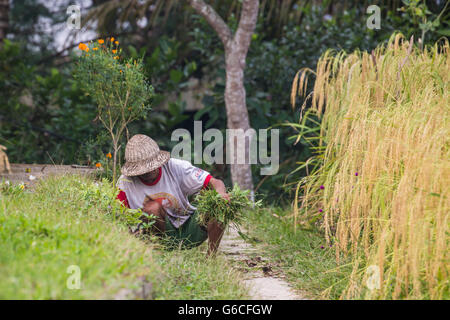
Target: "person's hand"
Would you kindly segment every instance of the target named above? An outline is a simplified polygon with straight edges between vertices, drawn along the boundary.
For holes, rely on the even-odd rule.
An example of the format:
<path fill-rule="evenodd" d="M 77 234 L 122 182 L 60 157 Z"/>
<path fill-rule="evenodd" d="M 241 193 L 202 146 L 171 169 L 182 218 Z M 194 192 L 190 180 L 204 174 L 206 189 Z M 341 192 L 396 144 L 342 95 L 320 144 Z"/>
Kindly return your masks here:
<path fill-rule="evenodd" d="M 230 197 L 228 193 L 224 192 L 226 193 L 220 193 L 220 194 L 223 198 L 229 202 L 230 201 Z"/>
<path fill-rule="evenodd" d="M 150 212 L 150 211 L 152 204 L 152 200 L 151 200 L 147 198 L 144 202 L 143 205 L 142 211 L 146 212 Z"/>
<path fill-rule="evenodd" d="M 210 180 L 209 185 L 211 185 L 214 190 L 215 190 L 228 202 L 230 201 L 230 197 L 228 193 L 227 194 L 225 185 L 222 180 L 212 177 Z"/>

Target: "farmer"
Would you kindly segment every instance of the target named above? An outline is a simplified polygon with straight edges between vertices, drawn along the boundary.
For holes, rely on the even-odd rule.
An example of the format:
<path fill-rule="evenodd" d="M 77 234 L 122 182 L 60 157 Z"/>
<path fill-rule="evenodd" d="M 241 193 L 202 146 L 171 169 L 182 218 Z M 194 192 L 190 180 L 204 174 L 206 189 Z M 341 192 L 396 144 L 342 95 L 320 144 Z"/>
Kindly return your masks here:
<path fill-rule="evenodd" d="M 207 172 L 194 166 L 188 161 L 171 158 L 169 152 L 160 150 L 156 142 L 146 135 L 136 134 L 126 144 L 125 157 L 126 162 L 121 169 L 122 174 L 118 181 L 119 193 L 117 197 L 124 205 L 132 209 L 141 208 L 144 212 L 156 216 L 156 221 L 151 228 L 152 233 L 168 236 L 172 243 L 179 244 L 186 248 L 200 245 L 204 240 L 209 239 L 208 256 L 215 253 L 218 247 L 224 231 L 224 227 L 214 220 L 210 221 L 206 228 L 198 224 L 196 217 L 196 208 L 191 205 L 188 198 L 202 189 L 212 187 L 225 199 L 229 200 L 223 181 L 214 178 Z"/>

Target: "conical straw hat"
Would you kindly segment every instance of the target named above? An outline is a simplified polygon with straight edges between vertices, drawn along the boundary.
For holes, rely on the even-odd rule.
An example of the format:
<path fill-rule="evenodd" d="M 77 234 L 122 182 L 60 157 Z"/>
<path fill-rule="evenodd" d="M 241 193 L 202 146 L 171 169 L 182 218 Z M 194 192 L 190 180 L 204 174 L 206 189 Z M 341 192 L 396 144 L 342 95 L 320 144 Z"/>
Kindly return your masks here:
<path fill-rule="evenodd" d="M 170 153 L 166 151 L 161 151 L 155 141 L 146 135 L 138 134 L 132 137 L 127 143 L 125 153 L 125 163 L 121 169 L 123 175 L 128 176 L 138 176 L 152 171 L 160 167 L 169 161 L 170 157 Z"/>

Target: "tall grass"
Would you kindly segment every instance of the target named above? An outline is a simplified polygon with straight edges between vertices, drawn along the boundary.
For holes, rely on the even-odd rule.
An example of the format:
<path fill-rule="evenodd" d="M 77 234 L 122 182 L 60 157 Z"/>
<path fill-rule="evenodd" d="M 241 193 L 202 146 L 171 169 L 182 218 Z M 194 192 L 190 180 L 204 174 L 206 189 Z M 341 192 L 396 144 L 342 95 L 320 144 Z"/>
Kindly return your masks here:
<path fill-rule="evenodd" d="M 300 222 L 321 219 L 327 241 L 336 243 L 336 259 L 342 254 L 351 256 L 353 269 L 342 298 L 417 299 L 449 299 L 449 266 L 450 152 L 449 41 L 420 50 L 397 33 L 386 45 L 381 45 L 371 53 L 357 51 L 350 54 L 326 52 L 318 63 L 316 71 L 302 70 L 295 78 L 292 95 L 304 94 L 307 77 L 303 76 L 308 71 L 316 77 L 313 92 L 309 97 L 312 109 L 322 119 L 318 149 L 322 151 L 309 161 L 320 164 L 316 170 L 300 182 L 298 188 L 302 208 L 298 214 Z"/>

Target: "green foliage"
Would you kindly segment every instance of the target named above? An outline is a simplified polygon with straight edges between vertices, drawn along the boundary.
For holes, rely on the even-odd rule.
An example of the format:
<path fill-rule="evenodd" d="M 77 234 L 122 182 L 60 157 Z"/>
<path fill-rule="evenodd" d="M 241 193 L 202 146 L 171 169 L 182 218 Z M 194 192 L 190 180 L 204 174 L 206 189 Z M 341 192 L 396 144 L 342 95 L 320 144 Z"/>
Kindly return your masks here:
<path fill-rule="evenodd" d="M 6 146 L 11 162 L 39 163 L 73 163 L 78 154 L 80 144 L 91 135 L 96 135 L 98 128 L 92 121 L 95 116 L 95 109 L 87 97 L 83 95 L 78 85 L 70 77 L 70 71 L 67 67 L 43 69 L 33 63 L 34 53 L 27 51 L 25 47 L 17 43 L 5 39 L 0 54 L 0 100 L 2 104 L 0 110 L 0 143 Z"/>
<path fill-rule="evenodd" d="M 136 230 L 139 228 L 145 230 L 149 229 L 154 222 L 153 216 L 151 216 L 139 209 L 130 209 L 122 205 L 116 198 L 118 191 L 111 183 L 109 179 L 104 178 L 100 181 L 97 181 L 93 183 L 91 181 L 82 179 L 74 179 L 72 184 L 62 188 L 60 192 L 63 196 L 78 193 L 77 203 L 79 204 L 79 208 L 88 212 L 92 207 L 99 206 L 103 209 L 105 213 L 109 215 L 112 219 L 124 224 L 132 230 Z"/>
<path fill-rule="evenodd" d="M 444 18 L 441 24 L 441 19 L 449 3 L 448 0 L 442 10 L 439 14 L 433 14 L 429 9 L 425 1 L 419 0 L 402 0 L 404 6 L 398 9 L 398 11 L 404 12 L 405 16 L 411 21 L 415 28 L 419 28 L 421 31 L 421 45 L 422 49 L 426 39 L 425 37 L 428 32 L 435 32 L 440 35 L 449 36 L 449 25 L 448 20 L 444 20 L 448 17 L 448 12 Z"/>
<path fill-rule="evenodd" d="M 196 62 L 191 58 L 185 58 L 185 43 L 181 40 L 164 34 L 159 37 L 154 45 L 141 47 L 139 50 L 132 45 L 128 45 L 127 47 L 133 60 L 143 56 L 144 71 L 155 89 L 151 104 L 155 107 L 152 111 L 152 116 L 144 121 L 136 121 L 130 125 L 130 132 L 138 133 L 147 132 L 153 137 L 157 137 L 158 144 L 165 149 L 169 149 L 172 143 L 169 134 L 158 134 L 165 132 L 170 132 L 179 127 L 184 126 L 189 117 L 185 112 L 185 102 L 181 100 L 180 95 L 181 91 L 188 85 L 188 81 L 191 76 L 198 71 Z M 167 110 L 163 109 L 162 106 L 167 101 Z"/>
<path fill-rule="evenodd" d="M 102 164 L 103 171 L 101 176 L 112 180 L 112 166 L 111 162 L 109 158 L 107 158 L 107 154 L 112 152 L 112 147 L 110 142 L 110 138 L 109 133 L 102 129 L 95 137 L 86 137 L 85 140 L 79 149 L 79 153 L 76 158 L 76 163 L 86 163 L 92 165 L 98 163 Z"/>
<path fill-rule="evenodd" d="M 296 162 L 304 162 L 314 154 L 309 142 L 302 138 L 294 145 L 295 139 L 291 137 L 293 132 L 292 127 L 286 126 L 287 123 L 297 123 L 300 113 L 291 107 L 289 91 L 294 77 L 299 68 L 305 67 L 314 68 L 319 56 L 329 48 L 351 50 L 358 48 L 362 50 L 370 50 L 389 36 L 384 33 L 378 33 L 366 28 L 366 18 L 358 9 L 348 10 L 336 15 L 329 21 L 324 21 L 325 9 L 318 6 L 307 8 L 301 24 L 296 24 L 288 21 L 279 37 L 273 38 L 264 27 L 264 20 L 260 18 L 247 56 L 245 74 L 246 101 L 252 129 L 275 128 L 280 129 L 280 169 L 277 175 L 269 176 L 260 176 L 260 165 L 252 166 L 255 186 L 259 186 L 258 192 L 265 194 L 274 203 L 283 203 L 294 196 L 289 184 L 307 173 L 304 168 L 289 176 L 296 167 Z M 226 128 L 226 119 L 224 95 L 225 87 L 225 76 L 223 47 L 215 34 L 207 31 L 206 22 L 199 21 L 198 27 L 192 29 L 190 36 L 194 38 L 191 45 L 199 66 L 211 66 L 209 77 L 220 79 L 213 88 L 213 93 L 203 99 L 204 108 L 196 113 L 194 120 L 204 120 L 205 127 Z M 308 119 L 306 125 L 318 126 Z M 393 30 L 387 22 L 384 27 L 388 30 Z M 305 101 L 298 99 L 300 104 Z M 308 93 L 312 90 L 310 85 Z M 284 183 L 288 183 L 287 189 Z"/>
<path fill-rule="evenodd" d="M 198 215 L 198 222 L 205 227 L 212 218 L 225 226 L 232 222 L 238 227 L 242 220 L 242 213 L 245 208 L 254 207 L 260 207 L 261 201 L 253 203 L 249 200 L 250 190 L 241 190 L 237 184 L 227 193 L 231 196 L 229 202 L 221 196 L 215 189 L 206 189 L 201 191 L 196 197 L 194 202 L 199 214 Z"/>

